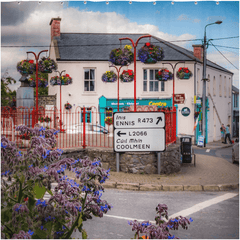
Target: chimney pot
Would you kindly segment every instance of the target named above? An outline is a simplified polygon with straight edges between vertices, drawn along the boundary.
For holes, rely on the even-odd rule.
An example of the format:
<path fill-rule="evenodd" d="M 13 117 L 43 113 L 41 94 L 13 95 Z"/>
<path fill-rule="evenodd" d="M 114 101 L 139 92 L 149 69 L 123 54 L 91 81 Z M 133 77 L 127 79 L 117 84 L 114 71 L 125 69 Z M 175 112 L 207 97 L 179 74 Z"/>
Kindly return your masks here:
<path fill-rule="evenodd" d="M 60 37 L 60 24 L 61 18 L 57 17 L 59 18 L 52 18 L 49 25 L 51 26 L 51 39 L 53 39 L 55 37 Z"/>
<path fill-rule="evenodd" d="M 199 59 L 202 60 L 203 60 L 203 46 L 200 44 L 196 44 L 198 45 L 192 45 L 194 51 L 192 52 L 194 52 L 194 56 Z"/>

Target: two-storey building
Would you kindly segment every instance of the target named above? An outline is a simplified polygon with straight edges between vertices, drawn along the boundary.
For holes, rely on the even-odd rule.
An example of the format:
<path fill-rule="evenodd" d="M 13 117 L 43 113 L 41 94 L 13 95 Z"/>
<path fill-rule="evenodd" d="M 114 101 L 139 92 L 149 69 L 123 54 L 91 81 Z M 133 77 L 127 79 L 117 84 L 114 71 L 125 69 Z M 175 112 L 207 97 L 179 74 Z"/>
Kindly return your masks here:
<path fill-rule="evenodd" d="M 73 110 L 78 106 L 83 106 L 87 107 L 89 112 L 93 106 L 100 111 L 107 109 L 112 109 L 112 111 L 117 111 L 117 82 L 111 83 L 102 82 L 101 77 L 106 71 L 115 70 L 111 65 L 109 61 L 109 55 L 112 49 L 119 48 L 120 44 L 119 38 L 127 37 L 131 39 L 135 42 L 142 36 L 148 34 L 142 34 L 82 33 L 61 33 L 60 28 L 61 18 L 52 18 L 50 22 L 51 32 L 50 57 L 57 62 L 59 71 L 65 70 L 73 78 L 73 83 L 62 88 L 62 108 L 67 101 L 73 105 Z M 160 107 L 172 107 L 173 84 L 173 80 L 163 81 L 158 81 L 154 75 L 159 69 L 164 67 L 173 72 L 172 67 L 167 63 L 171 63 L 174 67 L 176 64 L 175 75 L 175 94 L 181 94 L 186 99 L 179 104 L 175 105 L 177 109 L 177 134 L 195 135 L 195 139 L 202 134 L 202 129 L 201 112 L 197 126 L 194 132 L 194 125 L 196 121 L 196 113 L 201 111 L 202 81 L 202 73 L 203 69 L 202 54 L 202 45 L 193 45 L 193 51 L 180 47 L 157 37 L 153 36 L 150 38 L 143 38 L 138 42 L 137 51 L 147 42 L 151 41 L 152 44 L 160 46 L 164 52 L 164 56 L 163 60 L 154 64 L 144 64 L 137 59 L 136 66 L 136 87 L 137 105 L 152 105 Z M 207 133 L 206 142 L 212 141 L 220 139 L 220 128 L 221 122 L 227 124 L 232 122 L 231 118 L 232 80 L 233 73 L 222 67 L 208 60 L 207 61 L 207 76 L 209 80 L 207 84 L 207 93 L 208 97 L 206 107 L 206 129 Z M 124 83 L 120 82 L 119 88 L 120 102 L 120 109 L 133 105 L 134 89 L 134 82 Z M 176 77 L 176 72 L 181 67 L 186 67 L 192 72 L 192 76 L 188 79 L 180 79 Z M 59 109 L 59 87 L 49 85 L 49 94 L 53 95 L 57 93 L 57 106 Z M 131 45 L 130 40 L 122 40 L 120 46 Z M 133 63 L 127 67 L 123 67 L 121 70 L 134 69 Z M 104 126 L 104 120 L 99 118 L 99 123 Z M 57 74 L 52 73 L 49 78 Z M 86 120 L 91 121 L 91 116 Z M 185 63 L 177 63 L 183 61 Z"/>

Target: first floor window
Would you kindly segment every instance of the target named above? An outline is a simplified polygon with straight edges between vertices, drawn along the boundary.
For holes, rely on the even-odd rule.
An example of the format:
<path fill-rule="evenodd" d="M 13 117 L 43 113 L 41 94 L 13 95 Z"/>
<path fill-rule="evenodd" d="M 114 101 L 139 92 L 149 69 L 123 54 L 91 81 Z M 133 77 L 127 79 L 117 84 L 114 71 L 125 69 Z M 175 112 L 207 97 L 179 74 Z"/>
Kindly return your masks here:
<path fill-rule="evenodd" d="M 164 81 L 160 81 L 156 79 L 156 73 L 160 70 L 158 69 L 144 69 L 143 72 L 143 91 L 146 92 L 152 92 L 165 91 L 165 83 Z"/>
<path fill-rule="evenodd" d="M 95 91 L 95 69 L 84 69 L 84 91 Z"/>

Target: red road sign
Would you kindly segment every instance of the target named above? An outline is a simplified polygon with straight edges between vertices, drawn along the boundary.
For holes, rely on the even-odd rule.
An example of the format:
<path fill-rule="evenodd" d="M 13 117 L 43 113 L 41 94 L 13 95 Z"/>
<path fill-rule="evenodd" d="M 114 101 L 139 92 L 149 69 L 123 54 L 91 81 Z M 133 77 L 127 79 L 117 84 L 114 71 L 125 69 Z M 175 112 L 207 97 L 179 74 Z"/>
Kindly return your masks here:
<path fill-rule="evenodd" d="M 184 93 L 182 94 L 175 94 L 174 99 L 175 104 L 184 104 L 185 100 L 185 94 Z"/>

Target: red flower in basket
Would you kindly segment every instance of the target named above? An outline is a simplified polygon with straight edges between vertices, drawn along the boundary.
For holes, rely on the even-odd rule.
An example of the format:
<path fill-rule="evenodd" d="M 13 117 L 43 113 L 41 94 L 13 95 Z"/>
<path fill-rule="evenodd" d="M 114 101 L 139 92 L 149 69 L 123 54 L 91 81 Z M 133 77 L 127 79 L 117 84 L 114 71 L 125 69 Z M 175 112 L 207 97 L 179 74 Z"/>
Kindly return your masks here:
<path fill-rule="evenodd" d="M 127 71 L 130 77 L 131 76 L 133 75 L 133 70 L 128 69 L 130 70 Z"/>
<path fill-rule="evenodd" d="M 25 133 L 22 135 L 20 135 L 20 139 L 25 140 L 30 140 L 30 136 L 31 138 L 30 134 Z"/>
<path fill-rule="evenodd" d="M 180 79 L 188 79 L 192 76 L 192 72 L 186 67 L 182 68 L 181 66 L 177 72 L 177 77 Z"/>

